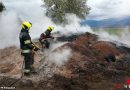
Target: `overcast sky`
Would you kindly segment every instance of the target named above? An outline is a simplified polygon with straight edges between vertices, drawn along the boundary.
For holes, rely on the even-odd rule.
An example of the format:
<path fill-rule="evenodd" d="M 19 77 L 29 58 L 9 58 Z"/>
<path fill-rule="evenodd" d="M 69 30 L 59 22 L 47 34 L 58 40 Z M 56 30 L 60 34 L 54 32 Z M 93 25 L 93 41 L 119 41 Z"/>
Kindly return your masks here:
<path fill-rule="evenodd" d="M 97 20 L 112 18 L 122 18 L 127 17 L 129 16 L 130 18 L 130 0 L 88 0 L 88 4 L 91 8 L 90 15 L 89 14 L 89 19 L 99 19 Z"/>
<path fill-rule="evenodd" d="M 91 10 L 90 13 L 88 17 L 88 19 L 95 19 L 99 20 L 111 18 L 122 18 L 130 16 L 130 0 L 88 0 L 88 4 L 90 8 L 91 6 Z M 40 5 L 41 3 L 41 1 L 39 0 L 32 2 L 32 0 L 21 0 L 23 1 L 19 0 L 4 0 L 5 4 L 10 8 L 11 6 L 11 10 L 13 7 L 13 11 L 15 8 L 15 11 L 19 12 L 18 13 L 25 14 L 24 12 L 25 12 L 25 10 L 29 13 L 26 13 L 27 14 L 29 14 L 33 12 L 34 11 L 36 12 L 35 16 L 37 16 L 37 13 L 39 13 L 38 11 L 42 12 L 39 10 L 37 9 L 39 9 L 38 4 Z M 32 7 L 32 5 L 37 8 L 34 8 L 38 10 L 28 10 L 32 8 L 31 5 Z M 27 7 L 25 8 L 22 6 L 23 4 Z M 30 4 L 27 9 L 28 2 Z M 35 5 L 32 4 L 36 3 L 35 4 Z M 22 7 L 24 8 L 21 8 Z"/>

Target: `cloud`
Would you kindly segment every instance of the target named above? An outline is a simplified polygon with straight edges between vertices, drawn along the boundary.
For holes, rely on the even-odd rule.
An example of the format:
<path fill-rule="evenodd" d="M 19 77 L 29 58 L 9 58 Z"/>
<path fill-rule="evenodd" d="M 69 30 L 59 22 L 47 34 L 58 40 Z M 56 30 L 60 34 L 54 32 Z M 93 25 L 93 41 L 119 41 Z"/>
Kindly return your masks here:
<path fill-rule="evenodd" d="M 130 16 L 129 9 L 130 11 L 130 0 L 88 0 L 88 4 L 91 8 L 90 14 L 89 17 L 91 19 L 100 19 L 98 20 L 102 19 L 115 18 L 121 18 L 125 17 Z"/>

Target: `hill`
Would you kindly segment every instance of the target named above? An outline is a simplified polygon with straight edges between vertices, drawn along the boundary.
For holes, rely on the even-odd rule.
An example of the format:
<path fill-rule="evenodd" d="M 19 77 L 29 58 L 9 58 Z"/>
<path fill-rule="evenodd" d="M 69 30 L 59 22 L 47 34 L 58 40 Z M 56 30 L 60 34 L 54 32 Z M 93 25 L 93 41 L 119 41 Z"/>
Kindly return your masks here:
<path fill-rule="evenodd" d="M 113 27 L 123 27 L 130 26 L 130 17 L 125 17 L 127 18 L 120 19 L 116 19 L 110 18 L 112 19 L 97 20 L 86 20 L 81 23 L 82 25 L 86 25 L 86 24 L 92 27 L 93 28 L 100 28 Z"/>

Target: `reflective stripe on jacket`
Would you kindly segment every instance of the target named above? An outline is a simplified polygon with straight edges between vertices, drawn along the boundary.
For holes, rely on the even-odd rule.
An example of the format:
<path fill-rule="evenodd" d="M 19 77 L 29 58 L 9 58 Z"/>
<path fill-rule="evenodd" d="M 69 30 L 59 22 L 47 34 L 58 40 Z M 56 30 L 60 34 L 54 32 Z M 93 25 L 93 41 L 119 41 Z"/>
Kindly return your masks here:
<path fill-rule="evenodd" d="M 22 53 L 30 53 L 32 51 L 30 50 L 22 50 Z"/>
<path fill-rule="evenodd" d="M 22 49 L 22 53 L 30 53 L 33 49 L 35 47 L 32 42 L 31 39 L 30 35 L 29 34 L 28 30 L 24 29 L 22 29 L 19 36 L 20 44 L 20 48 Z"/>

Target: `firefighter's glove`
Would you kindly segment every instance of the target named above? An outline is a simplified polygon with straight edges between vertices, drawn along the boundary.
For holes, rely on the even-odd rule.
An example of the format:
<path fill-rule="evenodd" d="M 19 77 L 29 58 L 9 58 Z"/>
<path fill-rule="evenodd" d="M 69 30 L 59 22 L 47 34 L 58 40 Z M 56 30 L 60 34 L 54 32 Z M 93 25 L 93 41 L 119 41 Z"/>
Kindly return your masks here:
<path fill-rule="evenodd" d="M 41 50 L 37 47 L 34 47 L 33 50 L 36 51 Z"/>

